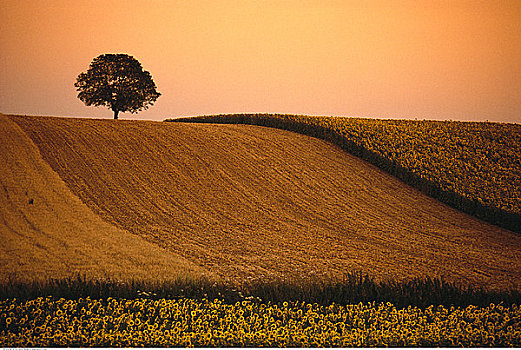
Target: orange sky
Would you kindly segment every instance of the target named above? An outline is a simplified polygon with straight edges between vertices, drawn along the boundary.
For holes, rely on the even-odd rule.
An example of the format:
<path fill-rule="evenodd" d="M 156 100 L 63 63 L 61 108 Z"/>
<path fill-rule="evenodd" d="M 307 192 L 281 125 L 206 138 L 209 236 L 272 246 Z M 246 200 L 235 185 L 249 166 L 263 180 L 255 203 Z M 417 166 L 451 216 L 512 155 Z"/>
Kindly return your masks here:
<path fill-rule="evenodd" d="M 128 53 L 137 58 L 152 75 L 162 95 L 151 108 L 136 115 L 125 113 L 120 118 L 155 119 L 192 115 L 249 112 L 267 112 L 395 118 L 478 120 L 521 122 L 521 0 L 464 1 L 456 0 L 367 1 L 331 0 L 185 0 L 97 0 L 81 1 L 59 0 L 0 0 L 0 112 L 37 115 L 112 117 L 112 112 L 104 107 L 87 107 L 79 100 L 73 84 L 78 74 L 86 70 L 92 59 L 102 53 Z"/>

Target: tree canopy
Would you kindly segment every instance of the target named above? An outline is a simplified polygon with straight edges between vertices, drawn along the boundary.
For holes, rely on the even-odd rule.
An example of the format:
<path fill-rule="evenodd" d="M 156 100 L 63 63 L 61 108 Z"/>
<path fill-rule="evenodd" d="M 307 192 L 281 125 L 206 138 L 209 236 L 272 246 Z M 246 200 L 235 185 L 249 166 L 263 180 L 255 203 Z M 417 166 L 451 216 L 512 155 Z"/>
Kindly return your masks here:
<path fill-rule="evenodd" d="M 127 112 L 136 113 L 142 109 L 146 109 L 155 102 L 161 94 L 156 90 L 156 86 L 151 75 L 148 71 L 143 70 L 141 63 L 132 56 L 125 54 L 103 54 L 93 59 L 87 71 L 79 74 L 76 81 L 75 86 L 79 92 L 77 97 L 88 106 L 106 106 L 114 112 L 114 119 L 118 119 L 119 112 Z"/>

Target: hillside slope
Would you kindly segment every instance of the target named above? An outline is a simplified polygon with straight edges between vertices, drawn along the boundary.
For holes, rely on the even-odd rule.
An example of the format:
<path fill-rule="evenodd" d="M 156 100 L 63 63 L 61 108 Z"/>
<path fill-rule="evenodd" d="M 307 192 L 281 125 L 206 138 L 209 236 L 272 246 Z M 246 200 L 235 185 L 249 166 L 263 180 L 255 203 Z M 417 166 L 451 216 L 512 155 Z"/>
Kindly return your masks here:
<path fill-rule="evenodd" d="M 179 275 L 200 274 L 204 271 L 173 253 L 160 248 L 127 231 L 119 229 L 105 222 L 70 192 L 66 185 L 42 158 L 34 144 L 20 128 L 7 117 L 0 114 L 0 282 L 12 278 L 23 281 L 40 279 L 73 277 L 79 274 L 97 278 L 148 279 L 152 276 L 165 280 L 174 278 Z"/>
<path fill-rule="evenodd" d="M 493 224 L 516 232 L 521 233 L 521 132 L 521 124 L 509 124 L 482 122 L 466 122 L 419 120 L 392 120 L 365 118 L 314 116 L 278 114 L 229 114 L 169 119 L 168 122 L 177 122 L 235 124 L 245 124 L 272 127 L 295 132 L 329 141 L 346 151 L 365 160 L 428 195 L 456 209 Z"/>
<path fill-rule="evenodd" d="M 38 147 L 42 156 L 81 200 L 108 222 L 129 231 L 225 278 L 240 281 L 245 279 L 302 278 L 309 276 L 340 276 L 345 272 L 360 270 L 379 278 L 399 279 L 425 275 L 494 288 L 521 287 L 521 237 L 511 232 L 483 222 L 455 210 L 424 195 L 371 165 L 324 141 L 286 131 L 254 126 L 173 123 L 9 116 L 22 128 Z"/>

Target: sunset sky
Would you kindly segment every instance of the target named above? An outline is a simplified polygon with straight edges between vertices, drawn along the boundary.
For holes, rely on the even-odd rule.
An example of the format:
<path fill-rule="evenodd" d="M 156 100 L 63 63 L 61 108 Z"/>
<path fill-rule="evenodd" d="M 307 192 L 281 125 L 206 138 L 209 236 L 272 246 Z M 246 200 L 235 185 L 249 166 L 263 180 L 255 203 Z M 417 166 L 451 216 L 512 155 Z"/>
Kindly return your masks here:
<path fill-rule="evenodd" d="M 100 0 L 79 1 L 61 0 L 0 0 L 0 112 L 14 114 L 96 117 L 112 118 L 112 112 L 104 107 L 87 107 L 78 99 L 74 85 L 77 75 L 86 70 L 94 57 L 104 53 L 126 53 L 135 56 L 152 75 L 162 95 L 152 107 L 137 114 L 123 113 L 120 118 L 160 120 L 171 117 L 229 113 L 258 112 L 373 117 L 521 122 L 521 0 L 515 0 L 437 0 L 385 1 L 341 0 Z"/>

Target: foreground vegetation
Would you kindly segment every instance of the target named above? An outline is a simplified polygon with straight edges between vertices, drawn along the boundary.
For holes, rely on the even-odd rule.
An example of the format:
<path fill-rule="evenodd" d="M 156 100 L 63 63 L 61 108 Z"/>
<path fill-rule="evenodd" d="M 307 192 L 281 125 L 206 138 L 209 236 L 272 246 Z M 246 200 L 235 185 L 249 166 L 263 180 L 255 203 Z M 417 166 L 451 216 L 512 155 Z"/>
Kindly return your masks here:
<path fill-rule="evenodd" d="M 497 225 L 516 231 L 521 233 L 521 151 L 521 125 L 477 122 L 394 120 L 365 119 L 359 118 L 298 116 L 294 115 L 239 114 L 173 119 L 167 121 L 249 124 L 280 128 L 297 132 L 331 141 L 346 150 L 368 161 L 429 195 L 458 209 Z"/>
<path fill-rule="evenodd" d="M 211 347 L 250 346 L 292 347 L 403 346 L 458 346 L 462 347 L 481 346 L 521 346 L 521 310 L 517 305 L 507 306 L 491 304 L 483 309 L 472 306 L 446 308 L 442 306 L 425 308 L 411 307 L 398 309 L 391 303 L 369 303 L 343 306 L 336 304 L 326 306 L 301 302 L 285 302 L 280 305 L 247 301 L 227 304 L 217 299 L 212 301 L 183 298 L 175 300 L 127 299 L 111 299 L 94 300 L 83 298 L 74 300 L 42 298 L 22 302 L 11 299 L 0 302 L 0 344 L 11 347 L 90 346 L 100 347 L 183 346 Z"/>
<path fill-rule="evenodd" d="M 220 347 L 228 346 L 289 346 L 294 347 L 343 346 L 521 346 L 521 293 L 514 291 L 495 292 L 461 287 L 438 280 L 420 279 L 402 282 L 377 282 L 367 276 L 354 273 L 348 275 L 344 281 L 298 283 L 282 282 L 260 283 L 238 288 L 205 280 L 185 279 L 166 283 L 97 281 L 80 278 L 48 281 L 44 283 L 4 283 L 0 289 L 0 345 L 12 347 L 89 346 L 103 347 L 178 346 Z"/>
<path fill-rule="evenodd" d="M 493 291 L 469 286 L 465 287 L 439 279 L 426 277 L 402 281 L 377 281 L 371 277 L 358 272 L 346 274 L 341 280 L 280 280 L 251 282 L 240 286 L 221 283 L 203 278 L 186 277 L 163 282 L 139 281 L 97 280 L 79 276 L 75 278 L 43 280 L 30 283 L 11 281 L 0 284 L 0 300 L 12 299 L 27 300 L 50 296 L 54 298 L 76 299 L 89 297 L 93 299 L 120 298 L 129 299 L 144 298 L 154 299 L 205 298 L 211 300 L 218 298 L 230 304 L 247 300 L 276 303 L 295 301 L 328 305 L 335 303 L 343 305 L 372 302 L 389 302 L 399 308 L 414 306 L 423 308 L 433 305 L 455 306 L 466 307 L 470 305 L 484 307 L 491 303 L 508 305 L 521 303 L 521 292 L 514 290 Z"/>

